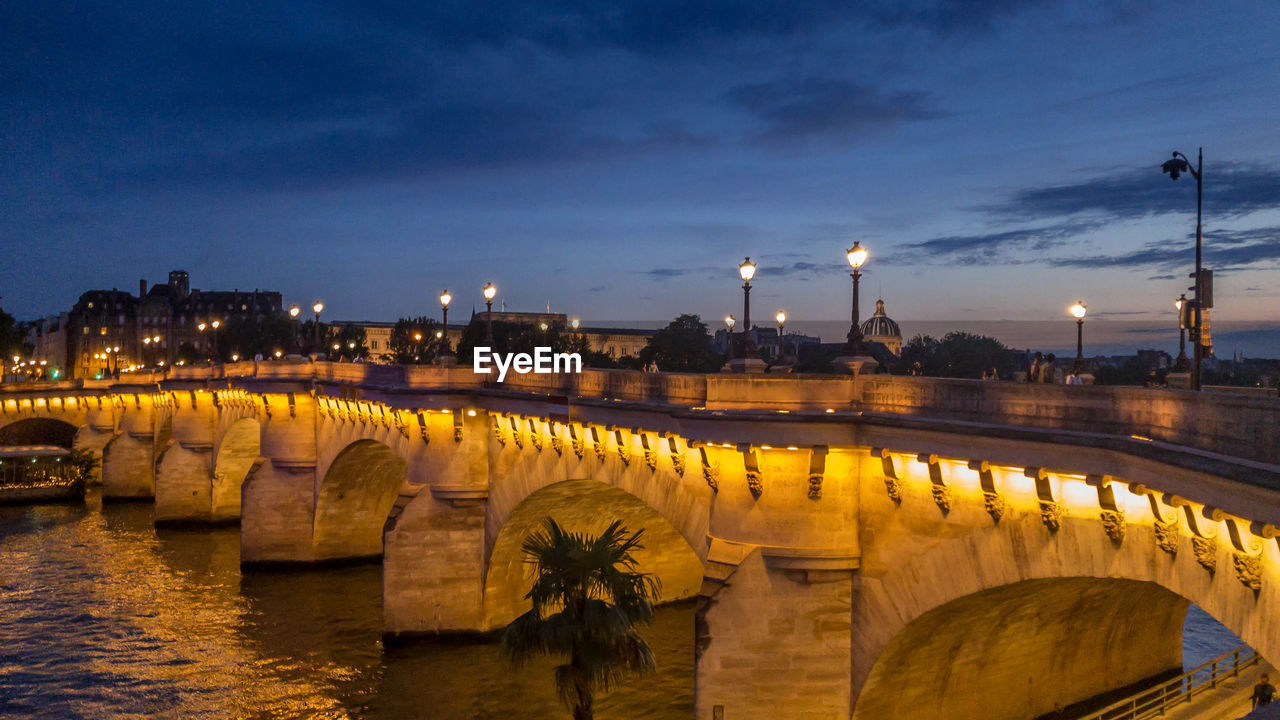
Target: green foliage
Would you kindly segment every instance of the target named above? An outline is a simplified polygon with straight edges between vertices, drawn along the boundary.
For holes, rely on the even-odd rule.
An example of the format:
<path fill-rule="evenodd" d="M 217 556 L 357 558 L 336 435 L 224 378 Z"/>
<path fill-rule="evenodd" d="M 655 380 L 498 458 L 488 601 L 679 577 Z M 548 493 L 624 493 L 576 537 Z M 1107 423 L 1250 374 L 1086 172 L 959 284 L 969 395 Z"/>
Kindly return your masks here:
<path fill-rule="evenodd" d="M 492 352 L 504 353 L 533 353 L 536 347 L 549 347 L 554 352 L 579 352 L 587 364 L 588 345 L 584 336 L 578 333 L 566 332 L 561 326 L 549 325 L 545 330 L 530 323 L 514 323 L 494 321 Z M 485 346 L 486 324 L 482 319 L 477 318 L 466 327 L 456 350 L 460 363 L 471 363 L 474 347 Z"/>
<path fill-rule="evenodd" d="M 392 362 L 400 365 L 419 364 L 429 364 L 433 362 L 443 343 L 443 338 L 436 338 L 437 332 L 443 332 L 441 324 L 433 319 L 423 316 L 413 318 L 399 318 L 392 331 L 389 346 L 393 357 Z"/>
<path fill-rule="evenodd" d="M 92 452 L 85 450 L 73 450 L 70 454 L 69 459 L 69 463 L 73 471 L 73 475 L 72 479 L 86 482 L 90 480 L 94 471 L 100 464 L 100 460 Z"/>
<path fill-rule="evenodd" d="M 193 364 L 197 362 L 198 356 L 195 347 L 189 342 L 183 342 L 178 347 L 176 355 L 176 360 L 184 363 L 188 365 Z"/>
<path fill-rule="evenodd" d="M 958 378 L 980 378 L 992 368 L 996 368 L 1003 379 L 1011 377 L 1015 366 L 1013 358 L 1006 347 L 995 338 L 954 331 L 938 340 L 926 335 L 916 335 L 903 347 L 901 356 L 902 366 L 926 376 Z"/>
<path fill-rule="evenodd" d="M 0 358 L 4 359 L 6 366 L 15 355 L 25 358 L 30 354 L 32 348 L 26 339 L 26 330 L 22 323 L 16 322 L 14 317 L 0 308 Z"/>
<path fill-rule="evenodd" d="M 510 660 L 520 663 L 540 655 L 560 656 L 567 661 L 556 668 L 555 681 L 560 698 L 572 712 L 574 720 L 591 720 L 595 693 L 621 683 L 628 675 L 650 673 L 656 668 L 651 650 L 635 630 L 635 624 L 651 622 L 660 587 L 651 575 L 639 572 L 633 552 L 641 548 L 642 530 L 631 534 L 616 521 L 596 537 L 565 531 L 553 518 L 546 518 L 543 529 L 526 538 L 522 547 L 526 561 L 534 566 L 534 583 L 525 597 L 533 603 L 531 609 L 512 622 L 503 633 L 503 649 Z"/>
<path fill-rule="evenodd" d="M 352 324 L 346 324 L 339 326 L 329 326 L 325 344 L 332 360 L 338 357 L 349 359 L 367 356 L 368 352 L 366 344 L 366 332 L 362 327 Z M 332 347 L 335 343 L 340 346 L 336 351 Z"/>
<path fill-rule="evenodd" d="M 217 353 L 218 359 L 229 362 L 231 355 L 236 354 L 242 359 L 251 359 L 260 353 L 264 358 L 272 357 L 277 350 L 285 354 L 297 351 L 294 340 L 294 323 L 284 314 L 269 314 L 259 318 L 248 316 L 231 316 L 219 331 Z"/>
<path fill-rule="evenodd" d="M 643 366 L 655 361 L 660 370 L 666 372 L 684 372 L 705 373 L 718 372 L 724 364 L 724 356 L 716 352 L 706 325 L 697 314 L 682 314 L 652 336 L 638 358 Z"/>

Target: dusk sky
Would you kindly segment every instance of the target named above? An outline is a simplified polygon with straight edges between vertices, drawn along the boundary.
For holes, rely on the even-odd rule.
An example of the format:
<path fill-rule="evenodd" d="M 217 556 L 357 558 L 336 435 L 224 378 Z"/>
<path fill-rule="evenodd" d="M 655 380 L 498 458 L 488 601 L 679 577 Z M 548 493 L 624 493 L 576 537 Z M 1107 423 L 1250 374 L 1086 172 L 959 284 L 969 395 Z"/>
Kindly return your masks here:
<path fill-rule="evenodd" d="M 850 284 L 843 251 L 856 239 L 871 250 L 863 293 L 882 294 L 897 319 L 1060 320 L 1070 302 L 1084 298 L 1093 316 L 1172 322 L 1172 301 L 1191 281 L 1195 180 L 1170 181 L 1158 168 L 1173 150 L 1205 150 L 1206 266 L 1216 271 L 1214 320 L 1280 320 L 1280 4 L 1273 2 L 1080 2 L 924 0 L 906 3 L 478 2 L 66 2 L 10 0 L 0 5 L 2 305 L 21 319 L 68 310 L 83 290 L 164 281 L 168 269 L 188 269 L 194 288 L 280 289 L 289 303 L 324 299 L 333 318 L 388 320 L 434 310 L 440 288 L 452 290 L 460 316 L 483 304 L 479 289 L 493 280 L 510 310 L 552 309 L 593 319 L 662 320 L 687 311 L 714 318 L 742 309 L 736 266 L 747 254 L 759 263 L 753 302 L 764 317 L 784 306 L 797 321 L 846 319 Z"/>

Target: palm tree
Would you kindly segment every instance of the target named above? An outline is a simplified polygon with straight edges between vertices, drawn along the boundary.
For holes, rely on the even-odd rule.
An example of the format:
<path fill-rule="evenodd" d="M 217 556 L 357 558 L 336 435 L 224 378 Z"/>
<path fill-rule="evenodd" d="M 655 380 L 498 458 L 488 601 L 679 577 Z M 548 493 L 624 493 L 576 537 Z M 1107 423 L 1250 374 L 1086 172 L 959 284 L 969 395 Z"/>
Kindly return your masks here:
<path fill-rule="evenodd" d="M 547 517 L 543 529 L 528 536 L 523 543 L 524 558 L 535 567 L 533 587 L 524 597 L 532 601 L 532 608 L 512 622 L 503 633 L 503 647 L 509 659 L 519 664 L 541 654 L 567 657 L 567 662 L 555 668 L 555 685 L 562 701 L 572 712 L 573 720 L 592 720 L 594 695 L 596 691 L 606 691 L 630 674 L 651 673 L 655 668 L 652 652 L 633 626 L 651 621 L 660 584 L 649 574 L 638 572 L 632 552 L 642 547 L 640 540 L 643 530 L 631 534 L 616 521 L 596 537 L 566 532 L 553 518 Z"/>

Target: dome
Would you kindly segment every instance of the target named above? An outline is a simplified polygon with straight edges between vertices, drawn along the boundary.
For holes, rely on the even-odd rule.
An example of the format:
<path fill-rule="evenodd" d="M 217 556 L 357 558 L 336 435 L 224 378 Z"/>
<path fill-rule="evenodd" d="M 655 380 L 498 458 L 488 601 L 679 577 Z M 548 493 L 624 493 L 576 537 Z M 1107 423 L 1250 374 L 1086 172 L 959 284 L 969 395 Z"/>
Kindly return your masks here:
<path fill-rule="evenodd" d="M 870 340 L 877 340 L 881 338 L 901 338 L 901 332 L 898 324 L 886 315 L 883 299 L 877 299 L 875 313 L 861 325 L 861 331 L 864 337 Z"/>

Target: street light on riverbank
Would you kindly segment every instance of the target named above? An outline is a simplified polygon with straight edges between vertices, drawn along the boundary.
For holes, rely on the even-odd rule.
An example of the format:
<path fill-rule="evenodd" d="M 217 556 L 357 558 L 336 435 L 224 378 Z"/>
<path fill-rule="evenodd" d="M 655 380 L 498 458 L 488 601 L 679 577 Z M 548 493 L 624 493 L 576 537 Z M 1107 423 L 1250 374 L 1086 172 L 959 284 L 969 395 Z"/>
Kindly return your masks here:
<path fill-rule="evenodd" d="M 451 293 L 446 289 L 440 294 L 439 299 L 442 309 L 443 333 L 441 337 L 441 343 L 440 348 L 437 354 L 437 358 L 448 358 L 452 357 L 452 352 L 450 348 L 447 332 L 448 328 L 447 318 L 448 308 L 452 298 Z M 447 363 L 447 360 L 442 361 Z"/>
<path fill-rule="evenodd" d="M 749 295 L 751 287 L 750 281 L 754 277 L 757 267 L 748 256 L 738 268 L 741 278 L 744 282 L 743 286 L 744 296 L 744 308 L 743 329 L 744 336 L 743 347 L 743 358 L 752 358 L 756 353 L 755 343 L 751 337 L 751 327 L 749 303 Z"/>
<path fill-rule="evenodd" d="M 1184 292 L 1175 302 L 1175 307 L 1178 312 L 1179 334 L 1179 353 L 1174 366 L 1174 372 L 1186 372 L 1189 361 L 1185 353 L 1186 329 L 1186 324 L 1183 320 L 1184 314 L 1183 309 L 1186 304 L 1187 300 Z"/>
<path fill-rule="evenodd" d="M 486 303 L 486 332 L 485 341 L 487 346 L 492 347 L 494 343 L 492 328 L 492 301 L 496 297 L 497 289 L 491 282 L 484 286 L 483 293 Z"/>
<path fill-rule="evenodd" d="M 860 242 L 855 241 L 854 245 L 847 250 L 847 260 L 852 270 L 851 275 L 853 287 L 852 294 L 851 317 L 851 326 L 847 338 L 847 354 L 854 357 L 865 355 L 866 351 L 859 323 L 859 286 L 861 274 L 860 268 L 864 265 L 869 255 L 868 251 L 860 246 Z"/>
<path fill-rule="evenodd" d="M 1077 374 L 1084 369 L 1084 361 L 1082 349 L 1082 331 L 1084 319 L 1087 312 L 1087 308 L 1082 301 L 1077 301 L 1077 303 L 1070 307 L 1069 311 L 1072 316 L 1076 318 L 1077 326 L 1077 353 L 1073 372 Z"/>
<path fill-rule="evenodd" d="M 320 315 L 324 307 L 324 303 L 317 301 L 313 304 L 312 309 L 315 315 L 314 342 L 315 351 L 320 353 Z"/>
<path fill-rule="evenodd" d="M 1190 382 L 1191 390 L 1201 390 L 1201 373 L 1203 354 L 1202 336 L 1200 332 L 1202 326 L 1202 314 L 1205 307 L 1205 293 L 1202 264 L 1202 190 L 1203 148 L 1198 153 L 1197 163 L 1194 167 L 1186 155 L 1177 151 L 1172 152 L 1172 158 L 1162 163 L 1162 171 L 1176 181 L 1182 172 L 1188 173 L 1196 180 L 1197 202 L 1195 258 L 1194 283 L 1191 289 L 1194 291 L 1192 310 L 1191 335 L 1193 342 L 1193 366 Z"/>

